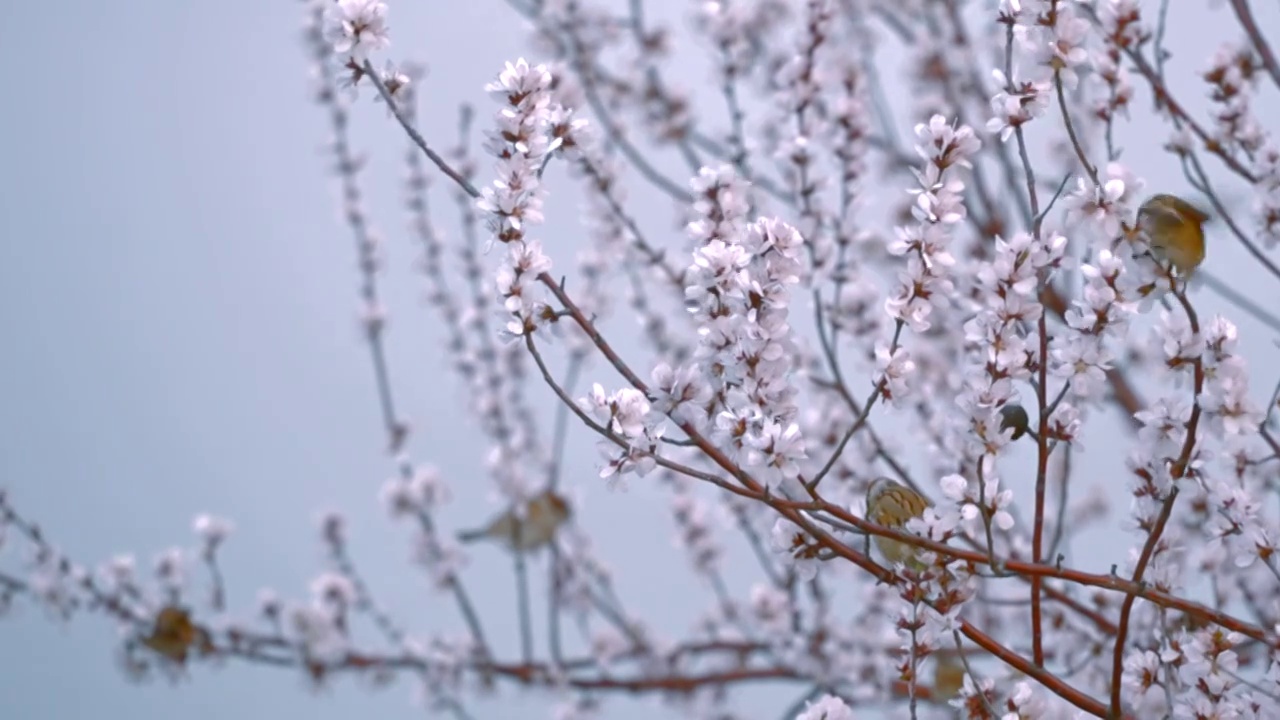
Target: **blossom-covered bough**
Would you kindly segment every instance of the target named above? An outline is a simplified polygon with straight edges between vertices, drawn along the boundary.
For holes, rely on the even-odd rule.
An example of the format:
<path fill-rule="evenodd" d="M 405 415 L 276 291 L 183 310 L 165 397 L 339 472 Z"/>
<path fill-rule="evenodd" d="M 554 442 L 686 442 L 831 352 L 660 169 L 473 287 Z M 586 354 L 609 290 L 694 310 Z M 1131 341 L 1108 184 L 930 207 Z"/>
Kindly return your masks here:
<path fill-rule="evenodd" d="M 1253 112 L 1257 97 L 1280 90 L 1280 67 L 1247 0 L 1213 17 L 1246 38 L 1218 52 L 1202 75 L 1211 101 L 1201 113 L 1165 79 L 1192 59 L 1169 53 L 1162 38 L 1182 4 L 1060 0 L 714 0 L 692 4 L 688 39 L 703 46 L 718 92 L 699 98 L 682 88 L 668 55 L 675 35 L 657 25 L 645 3 L 509 2 L 532 25 L 541 62 L 511 61 L 487 89 L 498 107 L 483 123 L 485 163 L 472 150 L 473 111 L 464 108 L 456 148 L 442 152 L 416 128 L 420 69 L 373 62 L 388 47 L 387 5 L 377 0 L 313 0 L 307 36 L 360 268 L 363 322 L 395 474 L 382 491 L 389 512 L 414 532 L 414 557 L 458 611 L 458 633 L 418 638 L 380 607 L 350 556 L 342 516 L 324 517 L 321 533 L 333 568 L 314 582 L 310 601 L 288 602 L 264 592 L 255 618 L 233 613 L 216 556 L 231 526 L 207 515 L 197 519 L 198 553 L 163 555 L 150 582 L 124 557 L 92 570 L 67 557 L 1 494 L 0 528 L 32 551 L 22 572 L 0 572 L 0 601 L 38 601 L 62 616 L 93 609 L 122 623 L 121 661 L 129 673 L 193 671 L 215 659 L 302 668 L 317 684 L 343 674 L 417 680 L 429 705 L 467 718 L 469 699 L 497 686 L 553 691 L 557 718 L 606 717 L 618 693 L 662 695 L 690 717 L 736 718 L 733 689 L 766 681 L 786 684 L 785 718 L 838 720 L 875 708 L 887 717 L 1280 718 L 1280 519 L 1266 501 L 1280 489 L 1277 393 L 1251 386 L 1234 316 L 1261 332 L 1280 330 L 1274 311 L 1202 269 L 1188 278 L 1153 257 L 1135 216 L 1145 182 L 1120 159 L 1125 129 L 1172 154 L 1217 218 L 1208 252 L 1238 242 L 1263 297 L 1277 298 L 1280 233 L 1280 141 Z M 467 592 L 462 550 L 438 520 L 450 486 L 433 467 L 413 459 L 385 348 L 377 236 L 363 206 L 359 156 L 348 137 L 352 96 L 378 98 L 409 137 L 407 202 L 429 298 L 448 334 L 447 349 L 488 445 L 487 475 L 517 516 L 589 459 L 564 457 L 568 433 L 590 433 L 600 442 L 599 477 L 669 496 L 679 542 L 715 597 L 704 622 L 680 635 L 659 634 L 626 606 L 607 565 L 570 521 L 543 552 L 513 554 L 521 634 L 517 658 L 496 651 Z M 880 474 L 892 477 L 934 502 L 900 531 L 865 521 L 864 490 Z M 547 238 L 542 223 L 549 182 L 582 194 L 584 239 Z M 1091 571 L 1070 560 L 1105 521 L 1136 533 L 1133 548 Z M 1083 476 L 1081 436 L 1118 409 L 1132 435 L 1101 444 L 1126 455 L 1087 461 L 1098 477 Z M 759 563 L 755 587 L 733 588 L 724 576 L 725 544 L 737 537 Z M 462 241 L 446 245 L 427 200 L 437 177 L 457 206 Z M 918 548 L 910 562 L 887 566 L 869 551 L 868 536 L 890 537 Z M 547 621 L 531 617 L 532 570 L 547 567 Z M 209 599 L 191 596 L 184 578 L 193 559 L 213 578 Z M 654 201 L 676 204 L 682 234 L 653 228 Z M 1204 287 L 1220 292 L 1227 315 L 1206 316 Z M 366 614 L 382 639 L 357 637 L 349 619 Z M 617 315 L 639 322 L 639 336 L 615 329 Z M 908 71 L 889 74 L 889 54 L 905 54 Z M 1253 196 L 1247 211 L 1227 199 L 1242 188 Z M 1143 92 L 1155 109 L 1128 117 Z M 583 246 L 572 269 L 563 258 L 574 241 Z"/>

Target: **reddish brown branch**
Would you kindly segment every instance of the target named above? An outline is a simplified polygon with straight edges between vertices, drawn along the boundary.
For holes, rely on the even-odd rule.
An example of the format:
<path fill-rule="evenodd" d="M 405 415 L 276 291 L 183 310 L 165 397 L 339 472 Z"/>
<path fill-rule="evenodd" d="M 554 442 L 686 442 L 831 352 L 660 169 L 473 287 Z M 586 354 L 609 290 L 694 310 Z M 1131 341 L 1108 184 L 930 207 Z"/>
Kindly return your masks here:
<path fill-rule="evenodd" d="M 1013 574 L 1057 579 L 1079 585 L 1093 587 L 1145 599 L 1159 606 L 1184 612 L 1203 621 L 1235 631 L 1274 648 L 1280 648 L 1280 638 L 1262 627 L 1194 601 L 1176 596 L 1115 575 L 1089 573 L 1072 569 L 1015 560 L 1000 560 L 1002 569 Z M 825 503 L 792 503 L 776 498 L 762 499 L 773 506 L 823 511 L 864 532 L 893 539 L 957 559 L 988 567 L 991 561 L 986 554 L 962 549 L 907 532 L 873 524 L 833 504 Z M 892 582 L 893 574 L 863 557 L 860 562 L 845 553 L 858 554 L 832 538 L 829 547 L 840 556 L 850 560 L 877 576 Z"/>
<path fill-rule="evenodd" d="M 976 628 L 966 621 L 962 621 L 961 630 L 966 637 L 1010 666 L 1035 679 L 1045 687 L 1080 709 L 1097 717 L 1108 717 L 1105 705 L 1071 686 L 1057 676 L 1047 671 L 1039 664 L 1029 662 L 1023 657 L 1013 652 Z"/>
<path fill-rule="evenodd" d="M 1037 431 L 1037 469 L 1035 489 L 1034 523 L 1032 541 L 1033 563 L 1040 563 L 1043 559 L 1043 544 L 1045 505 L 1045 490 L 1050 449 L 1048 442 L 1049 416 L 1047 381 L 1048 349 L 1047 323 L 1042 310 L 1038 322 L 1039 344 L 1038 375 L 1035 389 L 1039 411 L 1039 421 Z M 1041 603 L 1041 578 L 1031 577 L 1031 610 L 1033 657 L 1037 667 L 1044 667 L 1044 654 L 1042 636 L 1043 621 Z"/>

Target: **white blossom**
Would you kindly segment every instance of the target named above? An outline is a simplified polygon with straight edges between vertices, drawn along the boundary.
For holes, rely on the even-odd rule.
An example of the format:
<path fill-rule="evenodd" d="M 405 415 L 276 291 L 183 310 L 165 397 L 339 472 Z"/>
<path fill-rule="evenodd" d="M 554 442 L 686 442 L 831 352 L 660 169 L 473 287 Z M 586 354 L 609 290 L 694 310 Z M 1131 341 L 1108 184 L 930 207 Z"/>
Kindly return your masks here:
<path fill-rule="evenodd" d="M 336 0 L 330 7 L 328 14 L 328 36 L 335 52 L 349 55 L 361 61 L 370 53 L 385 48 L 390 44 L 386 22 L 387 4 L 378 0 Z"/>

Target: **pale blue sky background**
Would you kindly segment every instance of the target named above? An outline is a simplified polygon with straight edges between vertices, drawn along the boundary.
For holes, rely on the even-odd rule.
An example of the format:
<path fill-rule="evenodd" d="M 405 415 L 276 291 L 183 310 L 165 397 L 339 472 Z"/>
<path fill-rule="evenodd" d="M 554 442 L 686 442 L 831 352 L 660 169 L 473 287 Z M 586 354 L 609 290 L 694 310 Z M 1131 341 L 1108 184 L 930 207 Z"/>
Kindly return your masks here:
<path fill-rule="evenodd" d="M 412 628 L 459 627 L 452 605 L 430 591 L 408 561 L 407 536 L 384 518 L 375 493 L 391 470 L 378 421 L 368 356 L 357 329 L 356 274 L 351 236 L 337 216 L 335 181 L 319 148 L 329 133 L 322 111 L 310 101 L 305 53 L 299 40 L 304 8 L 298 2 L 132 2 L 120 3 L 16 3 L 0 28 L 0 62 L 12 79 L 0 130 L 0 323 L 6 338 L 0 378 L 0 485 L 72 556 L 91 565 L 118 552 L 136 551 L 142 564 L 171 544 L 191 545 L 190 518 L 205 511 L 234 518 L 237 528 L 222 556 L 233 607 L 247 614 L 263 585 L 300 599 L 322 562 L 313 519 L 322 508 L 342 507 L 351 521 L 354 552 L 379 597 Z M 97 717 L 163 718 L 415 716 L 405 684 L 375 695 L 345 682 L 318 698 L 292 673 L 235 664 L 217 671 L 201 665 L 184 685 L 129 686 L 112 664 L 114 630 L 100 618 L 82 617 L 66 628 L 47 622 L 37 608 L 21 605 L 0 624 L 0 699 L 4 716 L 25 720 Z M 417 257 L 400 202 L 402 135 L 376 107 L 358 113 L 354 143 L 376 157 L 365 176 L 370 208 L 385 237 L 391 357 L 401 405 L 418 429 L 412 455 L 440 466 L 459 497 L 455 529 L 488 514 L 488 488 L 476 481 L 482 451 L 438 360 L 440 333 L 409 264 Z M 424 135 L 452 143 L 457 103 L 476 102 L 483 125 L 491 107 L 480 89 L 507 60 L 528 52 L 524 28 L 500 1 L 391 3 L 394 58 L 426 60 L 432 69 L 423 91 Z M 626 494 L 612 494 L 591 481 L 595 453 L 581 434 L 572 447 L 592 511 L 584 519 L 604 555 L 620 568 L 623 593 L 658 628 L 677 634 L 709 603 L 672 543 L 665 496 L 634 481 Z M 495 566 L 468 576 L 492 637 L 515 650 L 509 571 L 495 552 L 481 549 L 475 562 Z M 1243 271 L 1243 255 L 1227 239 L 1210 251 L 1207 268 L 1276 299 L 1276 286 Z M 1206 23 L 1225 23 L 1224 14 L 1179 8 L 1170 40 L 1198 59 L 1216 46 L 1190 51 Z M 1154 184 L 1185 188 L 1173 165 L 1150 144 L 1133 146 L 1126 158 Z M 1272 336 L 1240 318 L 1246 356 L 1255 367 L 1276 367 Z M 564 201 L 545 236 L 566 238 L 556 261 L 571 264 L 577 206 Z M 1118 468 L 1118 449 L 1101 424 L 1089 439 L 1100 472 Z M 637 214 L 657 216 L 653 228 L 668 229 L 669 204 L 650 200 Z M 743 595 L 753 577 L 749 564 L 734 562 L 730 574 Z M 476 705 L 478 718 L 511 716 L 511 703 Z M 1123 559 L 1109 552 L 1082 562 L 1096 570 Z M 760 693 L 779 709 L 799 691 Z M 451 232 L 453 214 L 439 192 L 435 204 Z M 687 585 L 687 591 L 655 598 L 652 587 Z M 1199 292 L 1204 309 L 1224 307 L 1209 292 Z M 651 710 L 611 713 L 608 717 L 649 717 Z M 1269 387 L 1275 374 L 1263 371 L 1254 382 Z M 1177 84 L 1200 95 L 1193 77 Z"/>

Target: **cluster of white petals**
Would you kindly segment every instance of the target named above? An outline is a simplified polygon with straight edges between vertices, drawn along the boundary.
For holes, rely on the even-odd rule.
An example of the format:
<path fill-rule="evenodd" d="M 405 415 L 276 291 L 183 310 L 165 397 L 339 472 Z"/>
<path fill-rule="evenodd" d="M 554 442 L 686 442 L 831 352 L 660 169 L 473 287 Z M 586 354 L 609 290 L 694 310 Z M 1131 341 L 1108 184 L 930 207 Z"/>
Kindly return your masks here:
<path fill-rule="evenodd" d="M 1056 0 L 1007 0 L 1001 4 L 1001 17 L 1012 19 L 1014 34 L 1021 52 L 1033 68 L 1050 75 L 1059 74 L 1067 89 L 1073 89 L 1078 82 L 1079 72 L 1088 68 L 1092 56 L 1086 45 L 1090 35 L 1090 24 L 1076 3 L 1067 3 Z"/>
<path fill-rule="evenodd" d="M 506 328 L 511 335 L 520 336 L 533 332 L 544 319 L 545 304 L 537 285 L 539 276 L 551 269 L 551 261 L 543 252 L 541 243 L 526 236 L 529 227 L 543 222 L 542 207 L 546 191 L 540 179 L 540 170 L 547 157 L 556 147 L 549 132 L 552 119 L 551 73 L 545 65 L 531 65 L 522 58 L 514 63 L 508 63 L 498 79 L 484 88 L 503 106 L 495 115 L 496 128 L 490 131 L 486 149 L 497 158 L 495 180 L 483 190 L 475 206 L 489 217 L 490 230 L 494 238 L 504 245 L 507 255 L 497 272 L 496 283 L 504 308 L 512 317 Z"/>
<path fill-rule="evenodd" d="M 358 61 L 362 61 L 371 53 L 384 48 L 390 44 L 386 19 L 388 6 L 380 0 L 337 0 L 330 6 L 327 17 L 327 34 L 334 52 L 349 56 Z"/>
<path fill-rule="evenodd" d="M 856 717 L 853 711 L 841 698 L 827 694 L 814 701 L 806 701 L 805 709 L 795 716 L 795 720 L 852 720 Z"/>
<path fill-rule="evenodd" d="M 827 52 L 826 42 L 835 12 L 833 0 L 805 0 L 804 31 L 798 46 L 778 70 L 772 82 L 779 89 L 775 97 L 778 128 L 783 132 L 774 154 L 789 191 L 795 199 L 800 213 L 798 228 L 810 244 L 814 267 L 818 270 L 825 268 L 831 259 L 832 244 L 827 229 L 829 219 L 819 196 L 830 182 L 824 166 L 818 162 L 820 147 L 817 141 L 829 133 L 829 121 L 818 107 L 827 73 L 820 54 Z"/>
<path fill-rule="evenodd" d="M 619 443 L 603 440 L 597 445 L 606 461 L 599 474 L 603 478 L 619 477 L 631 473 L 642 476 L 648 474 L 656 465 L 655 457 L 665 430 L 663 414 L 654 411 L 648 398 L 640 391 L 633 388 L 623 388 L 608 394 L 600 384 L 595 383 L 590 394 L 578 400 L 580 406 L 592 415 Z"/>
<path fill-rule="evenodd" d="M 930 316 L 934 307 L 947 307 L 956 289 L 949 269 L 957 263 L 950 250 L 953 229 L 968 215 L 963 200 L 964 182 L 959 178 L 961 170 L 972 167 L 971 158 L 981 147 L 981 142 L 969 126 L 953 126 L 943 115 L 934 115 L 929 122 L 916 125 L 916 151 L 926 162 L 923 171 L 916 171 L 918 186 L 910 191 L 917 197 L 911 213 L 916 223 L 899 227 L 896 238 L 888 247 L 890 254 L 907 257 L 907 268 L 899 274 L 899 283 L 885 303 L 890 316 L 907 324 L 912 331 L 919 333 L 931 328 Z"/>
<path fill-rule="evenodd" d="M 729 166 L 703 169 L 693 183 L 700 218 L 688 224 L 689 235 L 699 244 L 686 275 L 686 296 L 701 339 L 695 357 L 713 394 L 705 416 L 715 438 L 732 453 L 733 459 L 758 472 L 771 489 L 798 477 L 806 451 L 796 418 L 796 390 L 789 379 L 795 348 L 788 316 L 792 287 L 799 282 L 804 241 L 797 230 L 773 217 L 746 223 L 745 188 Z"/>
<path fill-rule="evenodd" d="M 1255 186 L 1255 196 L 1253 209 L 1257 217 L 1257 228 L 1267 250 L 1273 250 L 1280 245 L 1280 147 L 1273 140 L 1257 153 L 1254 163 L 1254 172 L 1257 179 Z"/>

